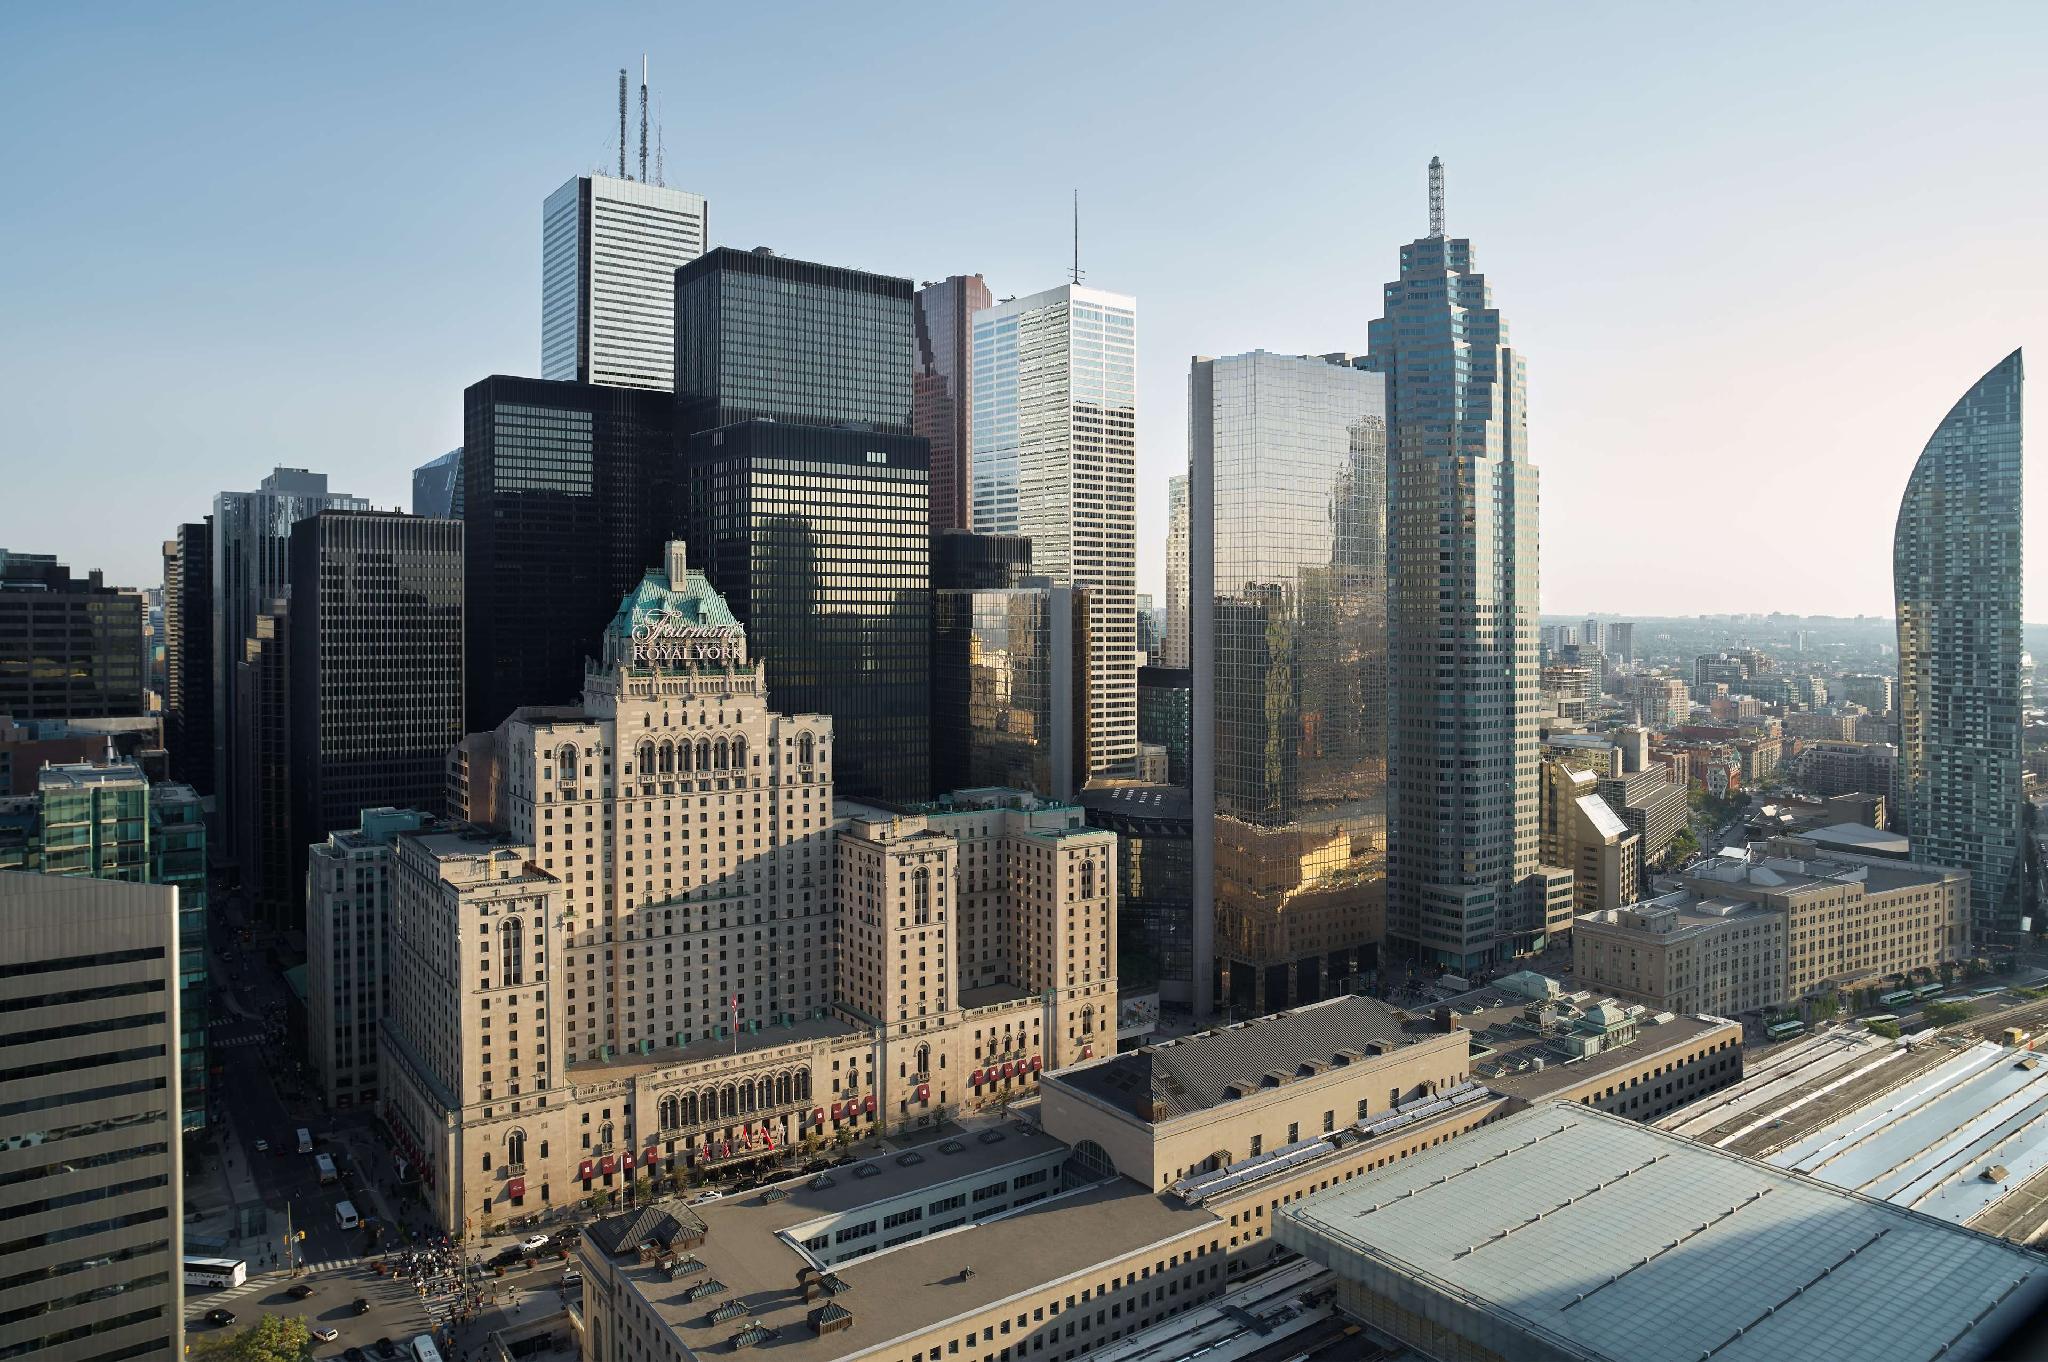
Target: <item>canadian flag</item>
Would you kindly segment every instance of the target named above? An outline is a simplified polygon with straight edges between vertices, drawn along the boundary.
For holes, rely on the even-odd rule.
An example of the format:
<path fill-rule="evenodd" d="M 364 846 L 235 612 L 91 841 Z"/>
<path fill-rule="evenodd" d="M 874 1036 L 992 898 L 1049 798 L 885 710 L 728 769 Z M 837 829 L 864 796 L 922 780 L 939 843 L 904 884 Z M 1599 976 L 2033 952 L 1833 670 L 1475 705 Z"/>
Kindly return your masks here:
<path fill-rule="evenodd" d="M 762 1129 L 762 1134 L 765 1147 L 770 1150 L 775 1149 L 775 1140 L 772 1128 L 764 1122 Z"/>

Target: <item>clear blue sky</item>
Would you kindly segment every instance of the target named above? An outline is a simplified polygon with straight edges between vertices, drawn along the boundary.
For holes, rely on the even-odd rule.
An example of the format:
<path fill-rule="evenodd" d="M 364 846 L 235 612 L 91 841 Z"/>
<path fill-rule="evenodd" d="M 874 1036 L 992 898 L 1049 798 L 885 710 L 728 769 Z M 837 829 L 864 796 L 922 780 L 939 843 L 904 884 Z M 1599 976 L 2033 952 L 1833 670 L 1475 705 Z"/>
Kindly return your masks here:
<path fill-rule="evenodd" d="M 1059 283 L 1069 254 L 1069 193 L 1080 189 L 1088 281 L 1140 301 L 1140 590 L 1163 581 L 1164 479 L 1185 462 L 1185 371 L 1190 354 L 1359 349 L 1400 245 L 1425 228 L 1424 164 L 1446 158 L 1451 232 L 1471 237 L 1530 366 L 1532 454 L 1543 471 L 1544 607 L 1560 611 L 1889 613 L 1891 529 L 1899 491 L 1926 435 L 1962 390 L 2017 345 L 2048 375 L 2047 4 L 1469 4 L 1451 13 L 1411 4 L 419 5 L 262 4 L 0 6 L 0 469 L 0 544 L 153 584 L 162 537 L 278 463 L 312 467 L 383 506 L 407 501 L 410 468 L 460 441 L 460 390 L 483 374 L 537 370 L 538 209 L 551 188 L 613 154 L 616 70 L 648 52 L 666 131 L 668 181 L 709 195 L 714 240 L 926 279 L 980 270 L 1000 296 Z M 2031 615 L 2041 615 L 2048 554 L 2034 552 Z"/>

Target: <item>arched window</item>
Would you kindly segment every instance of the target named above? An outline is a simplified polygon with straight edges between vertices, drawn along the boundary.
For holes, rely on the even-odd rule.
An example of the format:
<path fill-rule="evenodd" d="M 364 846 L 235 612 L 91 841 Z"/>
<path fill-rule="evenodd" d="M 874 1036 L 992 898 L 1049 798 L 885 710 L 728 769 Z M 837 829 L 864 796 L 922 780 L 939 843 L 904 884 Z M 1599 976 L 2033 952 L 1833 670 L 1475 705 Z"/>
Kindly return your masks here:
<path fill-rule="evenodd" d="M 638 748 L 636 759 L 636 773 L 644 779 L 652 775 L 655 771 L 656 751 L 654 744 L 644 741 Z"/>
<path fill-rule="evenodd" d="M 524 949 L 522 920 L 517 916 L 507 918 L 501 923 L 499 931 L 501 987 L 511 987 L 523 985 L 523 971 Z"/>
<path fill-rule="evenodd" d="M 601 1125 L 599 1135 L 599 1143 L 602 1148 L 610 1149 L 614 1139 L 614 1126 L 612 1122 L 606 1121 Z"/>
<path fill-rule="evenodd" d="M 797 1100 L 801 1101 L 811 1099 L 811 1077 L 808 1069 L 798 1070 L 797 1077 Z"/>
<path fill-rule="evenodd" d="M 772 1079 L 765 1077 L 758 1082 L 758 1110 L 766 1110 L 772 1108 L 774 1104 L 774 1092 Z"/>
<path fill-rule="evenodd" d="M 687 740 L 677 745 L 676 754 L 676 768 L 678 772 L 687 773 L 692 770 L 692 746 Z"/>
<path fill-rule="evenodd" d="M 920 1043 L 916 1049 L 916 1071 L 920 1074 L 929 1074 L 931 1050 L 929 1044 Z"/>
<path fill-rule="evenodd" d="M 1085 898 L 1093 897 L 1096 893 L 1095 884 L 1095 876 L 1096 866 L 1093 858 L 1084 858 L 1081 863 L 1080 870 L 1080 895 Z"/>
<path fill-rule="evenodd" d="M 708 739 L 701 739 L 697 742 L 695 755 L 697 768 L 700 773 L 710 770 L 712 766 L 711 757 L 711 746 Z"/>
<path fill-rule="evenodd" d="M 682 1111 L 680 1124 L 687 1127 L 694 1126 L 699 1123 L 699 1097 L 697 1093 L 693 1092 L 684 1096 L 681 1103 Z"/>
<path fill-rule="evenodd" d="M 727 769 L 729 765 L 729 745 L 726 739 L 722 737 L 715 742 L 713 750 L 713 763 L 714 769 Z"/>
<path fill-rule="evenodd" d="M 927 867 L 920 866 L 912 872 L 913 921 L 915 925 L 928 925 L 931 920 L 931 894 L 930 873 Z"/>
<path fill-rule="evenodd" d="M 665 1130 L 677 1129 L 681 1123 L 681 1100 L 676 1094 L 669 1094 L 662 1098 L 659 1105 L 660 1127 Z"/>
<path fill-rule="evenodd" d="M 523 1165 L 525 1161 L 525 1152 L 526 1135 L 523 1129 L 515 1128 L 507 1132 L 505 1139 L 506 1147 L 506 1159 L 509 1164 L 516 1166 Z"/>
<path fill-rule="evenodd" d="M 658 771 L 663 774 L 673 773 L 675 766 L 675 758 L 674 745 L 665 739 L 660 745 Z"/>
<path fill-rule="evenodd" d="M 732 743 L 732 766 L 737 769 L 746 767 L 747 762 L 746 752 L 747 746 L 744 737 L 735 737 Z"/>
<path fill-rule="evenodd" d="M 1083 1036 L 1087 1036 L 1093 1034 L 1095 1010 L 1091 1004 L 1083 1008 L 1080 1015 L 1080 1031 Z"/>
<path fill-rule="evenodd" d="M 794 1100 L 792 1076 L 786 1072 L 778 1076 L 776 1083 L 776 1100 L 778 1105 L 786 1105 Z"/>
<path fill-rule="evenodd" d="M 799 737 L 798 746 L 798 757 L 800 764 L 808 766 L 814 762 L 815 750 L 814 738 L 808 732 Z"/>
<path fill-rule="evenodd" d="M 557 751 L 557 777 L 561 783 L 573 783 L 578 775 L 578 748 L 573 744 L 566 744 Z"/>
<path fill-rule="evenodd" d="M 728 1083 L 722 1088 L 720 1104 L 721 1116 L 730 1117 L 738 1114 L 738 1095 L 734 1086 Z"/>

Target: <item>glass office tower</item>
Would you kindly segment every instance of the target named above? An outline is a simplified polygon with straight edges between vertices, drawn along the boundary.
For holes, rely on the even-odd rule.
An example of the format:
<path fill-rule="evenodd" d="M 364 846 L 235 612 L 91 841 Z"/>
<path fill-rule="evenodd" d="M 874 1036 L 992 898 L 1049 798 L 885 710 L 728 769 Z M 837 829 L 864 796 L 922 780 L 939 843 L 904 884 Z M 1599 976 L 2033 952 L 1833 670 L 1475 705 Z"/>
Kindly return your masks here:
<path fill-rule="evenodd" d="M 1189 555 L 1188 480 L 1185 474 L 1170 476 L 1168 484 L 1168 535 L 1166 555 L 1166 636 L 1164 654 L 1165 666 L 1184 670 L 1190 666 L 1189 629 Z"/>
<path fill-rule="evenodd" d="M 1386 687 L 1385 401 L 1383 377 L 1351 366 L 1349 355 L 1296 357 L 1261 352 L 1193 362 L 1190 380 L 1189 543 L 1195 737 L 1193 747 L 1196 904 L 1214 899 L 1213 943 L 1204 940 L 1209 924 L 1196 921 L 1197 960 L 1216 959 L 1216 1002 L 1255 1015 L 1329 996 L 1375 965 L 1384 922 Z"/>
<path fill-rule="evenodd" d="M 673 283 L 675 270 L 701 254 L 707 245 L 707 201 L 698 194 L 605 175 L 588 175 L 567 181 L 545 201 L 543 212 L 541 375 L 547 379 L 660 390 L 672 387 Z"/>
<path fill-rule="evenodd" d="M 937 792 L 988 787 L 1023 789 L 1059 801 L 1073 800 L 1085 758 L 1087 603 L 1085 590 L 1030 583 L 1016 587 L 934 592 L 933 698 L 934 716 L 934 784 Z"/>
<path fill-rule="evenodd" d="M 1136 756 L 1135 415 L 1135 299 L 1070 284 L 996 305 L 974 317 L 973 438 L 974 527 L 981 532 L 1021 533 L 1032 540 L 1033 572 L 1056 584 L 1090 587 L 1090 751 L 1087 774 L 1127 771 Z"/>
<path fill-rule="evenodd" d="M 2017 349 L 1984 376 L 1954 405 L 1925 445 L 1902 498 L 1895 529 L 1894 573 L 1900 670 L 1898 696 L 1906 826 L 1915 859 L 1970 871 L 1972 937 L 1980 943 L 2012 939 L 2026 931 L 2021 846 L 2023 803 L 2021 766 L 2022 356 Z"/>
<path fill-rule="evenodd" d="M 1404 949 L 1462 972 L 1542 937 L 1549 894 L 1539 869 L 1538 481 L 1527 455 L 1526 372 L 1467 240 L 1442 235 L 1440 201 L 1431 234 L 1400 249 L 1400 278 L 1384 287 L 1384 316 L 1371 322 L 1365 368 L 1385 375 L 1389 422 L 1389 851 L 1386 935 Z"/>
<path fill-rule="evenodd" d="M 464 393 L 463 524 L 466 729 L 489 731 L 520 705 L 576 703 L 582 693 L 584 660 L 625 593 L 635 585 L 680 521 L 680 488 L 673 442 L 673 401 L 667 393 L 497 375 L 473 385 Z"/>
<path fill-rule="evenodd" d="M 931 444 L 931 508 L 933 535 L 971 528 L 973 507 L 971 465 L 972 421 L 972 320 L 975 313 L 992 306 L 992 295 L 981 275 L 956 275 L 939 282 L 923 284 L 915 293 L 916 368 L 913 378 L 913 430 Z"/>
<path fill-rule="evenodd" d="M 678 271 L 676 281 L 676 409 L 689 481 L 690 540 L 712 582 L 747 629 L 753 656 L 765 664 L 771 707 L 782 713 L 825 713 L 834 717 L 837 788 L 852 797 L 902 803 L 930 798 L 931 565 L 929 441 L 912 433 L 913 311 L 910 280 L 749 251 L 718 248 Z"/>

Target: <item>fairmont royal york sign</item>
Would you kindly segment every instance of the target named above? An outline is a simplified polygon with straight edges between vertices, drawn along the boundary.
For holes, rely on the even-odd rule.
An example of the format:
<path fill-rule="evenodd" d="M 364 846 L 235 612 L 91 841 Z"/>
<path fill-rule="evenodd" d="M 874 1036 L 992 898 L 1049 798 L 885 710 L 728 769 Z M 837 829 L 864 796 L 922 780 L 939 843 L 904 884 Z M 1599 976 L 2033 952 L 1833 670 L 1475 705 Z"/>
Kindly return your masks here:
<path fill-rule="evenodd" d="M 730 626 L 705 626 L 686 622 L 681 616 L 664 613 L 649 616 L 632 629 L 631 660 L 632 665 L 655 666 L 688 663 L 738 663 L 744 661 L 744 634 L 740 629 Z"/>

